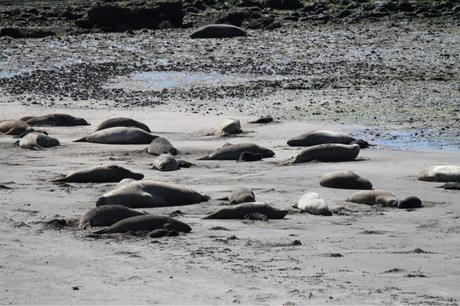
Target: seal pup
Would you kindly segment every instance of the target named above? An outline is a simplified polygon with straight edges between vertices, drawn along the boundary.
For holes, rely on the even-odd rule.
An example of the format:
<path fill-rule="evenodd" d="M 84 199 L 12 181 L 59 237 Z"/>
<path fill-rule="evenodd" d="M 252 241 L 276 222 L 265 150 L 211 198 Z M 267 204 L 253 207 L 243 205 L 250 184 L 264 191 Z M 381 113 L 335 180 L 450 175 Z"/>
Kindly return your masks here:
<path fill-rule="evenodd" d="M 204 219 L 244 219 L 249 217 L 253 214 L 257 214 L 264 215 L 269 219 L 282 219 L 287 215 L 288 211 L 286 210 L 280 210 L 272 207 L 265 203 L 257 202 L 253 202 L 251 203 L 245 203 L 239 204 L 229 207 L 223 208 L 203 218 Z"/>
<path fill-rule="evenodd" d="M 149 134 L 151 132 L 150 128 L 145 124 L 131 118 L 119 117 L 115 118 L 113 118 L 105 120 L 96 127 L 95 131 L 99 131 L 105 129 L 115 127 L 136 127 L 145 131 Z"/>
<path fill-rule="evenodd" d="M 307 212 L 311 214 L 318 215 L 331 216 L 332 214 L 324 199 L 320 198 L 318 193 L 314 192 L 308 192 L 301 196 L 301 197 L 298 201 L 293 207 L 298 209 L 302 212 Z"/>
<path fill-rule="evenodd" d="M 142 215 L 146 213 L 135 210 L 129 208 L 124 206 L 116 205 L 108 205 L 106 206 L 96 207 L 91 209 L 84 215 L 80 219 L 79 224 L 79 228 L 84 229 L 92 227 L 110 226 L 119 221 L 127 218 Z"/>
<path fill-rule="evenodd" d="M 152 165 L 152 169 L 155 169 L 161 171 L 172 171 L 179 170 L 179 164 L 177 160 L 169 154 L 162 154 L 153 161 Z"/>
<path fill-rule="evenodd" d="M 66 114 L 54 113 L 56 114 L 50 114 L 39 116 L 29 116 L 20 118 L 31 126 L 85 126 L 90 124 L 84 119 L 76 117 Z"/>
<path fill-rule="evenodd" d="M 398 208 L 403 209 L 407 209 L 418 208 L 422 207 L 422 202 L 418 197 L 414 196 L 410 196 L 398 202 Z"/>
<path fill-rule="evenodd" d="M 199 159 L 200 160 L 238 160 L 242 152 L 247 152 L 255 154 L 260 154 L 263 158 L 267 158 L 272 157 L 276 154 L 271 150 L 252 143 L 242 143 L 238 144 L 226 144 L 209 155 Z"/>
<path fill-rule="evenodd" d="M 192 230 L 190 226 L 182 222 L 175 219 L 169 217 L 152 215 L 146 214 L 148 215 L 135 216 L 121 220 L 112 225 L 107 228 L 103 229 L 93 232 L 95 234 L 100 234 L 121 233 L 143 231 L 150 232 L 155 230 L 164 228 L 168 230 L 173 230 L 179 232 L 183 232 L 187 233 Z"/>
<path fill-rule="evenodd" d="M 442 188 L 446 190 L 460 190 L 460 182 L 448 182 L 450 183 L 446 183 L 438 187 L 441 188 Z"/>
<path fill-rule="evenodd" d="M 241 28 L 233 25 L 225 24 L 211 24 L 202 27 L 194 31 L 189 37 L 193 39 L 200 38 L 230 38 L 234 37 L 247 36 L 247 32 Z"/>
<path fill-rule="evenodd" d="M 373 205 L 379 204 L 384 206 L 395 207 L 397 206 L 398 202 L 397 198 L 393 193 L 381 190 L 365 190 L 367 191 L 362 191 L 354 193 L 350 197 L 346 199 L 346 201 L 360 204 Z"/>
<path fill-rule="evenodd" d="M 320 145 L 315 145 L 301 151 L 298 155 L 287 160 L 284 164 L 292 164 L 309 162 L 313 161 L 330 162 L 351 161 L 355 160 L 358 155 L 360 151 L 359 145 L 355 144 L 351 145 L 337 144 L 324 144 Z"/>
<path fill-rule="evenodd" d="M 58 139 L 51 137 L 44 133 L 40 132 L 30 132 L 23 137 L 17 142 L 21 148 L 28 149 L 37 150 L 41 150 L 45 148 L 56 146 L 60 146 Z"/>
<path fill-rule="evenodd" d="M 97 200 L 96 206 L 109 205 L 122 205 L 133 208 L 159 207 L 168 206 L 174 206 L 194 204 L 202 202 L 208 201 L 209 197 L 187 188 L 176 184 L 149 180 L 142 180 L 129 183 L 104 194 L 104 195 Z"/>
<path fill-rule="evenodd" d="M 75 171 L 61 178 L 53 180 L 53 182 L 60 182 L 83 183 L 100 183 L 115 182 L 119 182 L 124 179 L 129 179 L 140 180 L 145 176 L 140 173 L 136 173 L 129 170 L 120 166 L 114 165 L 100 165 L 98 166 L 90 167 Z"/>
<path fill-rule="evenodd" d="M 25 122 L 21 120 L 3 120 L 5 121 L 0 121 L 0 133 L 7 135 L 19 136 L 24 135 L 28 132 L 31 132 L 35 130 L 30 126 L 30 125 Z"/>
<path fill-rule="evenodd" d="M 324 187 L 332 188 L 349 189 L 355 189 L 372 190 L 372 183 L 368 180 L 362 177 L 354 171 L 336 171 L 334 172 L 328 173 L 320 177 L 320 185 Z"/>
<path fill-rule="evenodd" d="M 158 136 L 148 133 L 141 129 L 134 127 L 112 127 L 95 132 L 91 134 L 73 142 L 87 142 L 105 144 L 149 144 L 153 140 L 157 138 Z"/>
<path fill-rule="evenodd" d="M 153 155 L 157 155 L 168 154 L 174 155 L 174 156 L 178 154 L 178 150 L 165 138 L 161 137 L 158 137 L 151 142 L 147 148 L 147 152 Z"/>
<path fill-rule="evenodd" d="M 216 131 L 217 136 L 225 136 L 237 134 L 241 134 L 243 132 L 241 128 L 241 124 L 239 120 L 235 118 L 230 117 L 223 120 L 219 126 Z"/>
<path fill-rule="evenodd" d="M 419 172 L 416 179 L 423 181 L 438 182 L 460 182 L 460 165 L 437 165 L 425 169 Z"/>
<path fill-rule="evenodd" d="M 240 187 L 232 191 L 228 196 L 223 198 L 219 198 L 219 200 L 226 200 L 230 202 L 230 204 L 238 204 L 242 203 L 255 202 L 255 195 L 253 191 L 248 188 L 244 187 Z"/>

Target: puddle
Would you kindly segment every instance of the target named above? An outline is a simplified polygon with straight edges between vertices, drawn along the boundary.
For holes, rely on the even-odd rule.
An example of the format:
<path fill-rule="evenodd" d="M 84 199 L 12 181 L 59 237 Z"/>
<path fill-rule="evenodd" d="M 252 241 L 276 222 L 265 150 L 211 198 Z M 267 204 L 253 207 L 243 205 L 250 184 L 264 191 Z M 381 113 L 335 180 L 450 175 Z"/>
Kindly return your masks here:
<path fill-rule="evenodd" d="M 423 150 L 442 149 L 451 151 L 455 151 L 460 150 L 460 143 L 458 137 L 450 137 L 428 136 L 424 137 L 416 136 L 412 133 L 408 131 L 392 131 L 386 135 L 385 139 L 379 139 L 374 141 L 376 144 L 386 146 L 393 147 L 397 147 L 403 149 L 414 149 Z"/>
<path fill-rule="evenodd" d="M 260 76 L 240 74 L 221 74 L 213 72 L 208 73 L 202 72 L 188 72 L 166 71 L 153 71 L 149 72 L 137 72 L 132 74 L 127 77 L 119 77 L 111 80 L 107 86 L 109 88 L 118 88 L 134 90 L 147 90 L 160 91 L 164 89 L 181 88 L 204 87 L 234 86 L 243 84 L 250 81 L 267 80 L 267 76 Z M 275 79 L 273 76 L 271 80 Z"/>

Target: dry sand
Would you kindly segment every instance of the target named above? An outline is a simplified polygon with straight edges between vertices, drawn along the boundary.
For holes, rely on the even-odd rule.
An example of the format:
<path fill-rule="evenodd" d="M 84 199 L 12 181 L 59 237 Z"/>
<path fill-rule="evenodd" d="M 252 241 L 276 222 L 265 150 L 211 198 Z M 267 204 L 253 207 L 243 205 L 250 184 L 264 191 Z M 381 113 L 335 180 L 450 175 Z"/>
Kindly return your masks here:
<path fill-rule="evenodd" d="M 415 151 L 384 147 L 361 150 L 362 161 L 339 163 L 312 163 L 293 166 L 280 166 L 275 163 L 295 154 L 301 148 L 291 148 L 284 144 L 287 139 L 312 128 L 324 128 L 353 132 L 365 127 L 290 121 L 266 125 L 250 125 L 248 117 L 240 117 L 246 134 L 232 138 L 218 138 L 205 135 L 216 127 L 223 116 L 176 113 L 162 113 L 147 109 L 124 110 L 108 109 L 53 109 L 86 118 L 93 125 L 84 127 L 46 128 L 50 134 L 61 140 L 62 146 L 41 151 L 24 150 L 14 146 L 12 137 L 0 136 L 0 183 L 12 189 L 0 189 L 0 206 L 2 211 L 0 221 L 0 304 L 137 304 L 155 303 L 176 304 L 352 304 L 356 303 L 457 304 L 460 299 L 460 224 L 459 192 L 435 188 L 441 184 L 416 181 L 415 175 L 422 168 L 436 164 L 460 164 L 459 151 Z M 61 173 L 103 163 L 115 163 L 145 174 L 146 179 L 172 181 L 189 186 L 216 199 L 238 186 L 246 186 L 254 189 L 257 199 L 288 210 L 305 191 L 317 191 L 334 208 L 344 207 L 330 218 L 292 212 L 285 219 L 266 222 L 233 220 L 201 220 L 202 215 L 220 208 L 218 200 L 191 206 L 145 209 L 150 213 L 167 214 L 179 209 L 185 213 L 180 219 L 192 226 L 193 231 L 187 235 L 156 239 L 121 236 L 99 239 L 85 237 L 87 232 L 74 229 L 47 230 L 38 222 L 56 218 L 78 218 L 94 205 L 99 196 L 113 188 L 115 184 L 80 184 L 54 185 L 49 181 Z M 112 116 L 130 116 L 148 124 L 154 132 L 169 139 L 182 153 L 181 158 L 196 163 L 199 167 L 170 172 L 160 172 L 149 168 L 154 157 L 142 151 L 146 146 L 121 146 L 71 142 L 90 132 L 101 121 Z M 345 169 L 354 170 L 371 180 L 375 188 L 393 191 L 399 197 L 418 195 L 423 201 L 424 208 L 411 211 L 352 204 L 343 200 L 354 191 L 319 187 L 319 177 L 326 172 Z M 272 148 L 276 153 L 275 158 L 253 163 L 238 163 L 230 161 L 196 161 L 201 156 L 225 143 L 252 142 Z M 50 108 L 24 106 L 0 103 L 0 119 L 15 118 L 27 115 L 50 113 Z"/>

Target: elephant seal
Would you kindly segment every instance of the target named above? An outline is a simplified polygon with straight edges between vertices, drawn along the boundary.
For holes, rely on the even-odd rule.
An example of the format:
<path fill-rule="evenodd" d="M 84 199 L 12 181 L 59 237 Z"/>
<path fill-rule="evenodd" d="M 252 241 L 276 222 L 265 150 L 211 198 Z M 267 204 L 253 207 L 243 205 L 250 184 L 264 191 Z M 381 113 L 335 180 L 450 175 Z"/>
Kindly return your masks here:
<path fill-rule="evenodd" d="M 241 153 L 238 159 L 238 162 L 247 162 L 258 161 L 262 160 L 262 155 L 258 153 L 253 153 L 245 151 Z"/>
<path fill-rule="evenodd" d="M 28 132 L 34 131 L 32 127 L 28 124 L 25 122 L 21 120 L 3 120 L 5 121 L 0 121 L 0 133 L 2 133 L 6 135 L 11 135 L 18 136 L 26 134 Z"/>
<path fill-rule="evenodd" d="M 51 114 L 39 116 L 27 116 L 20 119 L 32 126 L 77 126 L 90 125 L 85 119 L 76 117 L 66 114 L 54 113 L 56 114 Z"/>
<path fill-rule="evenodd" d="M 130 118 L 120 117 L 116 117 L 118 118 L 113 118 L 105 120 L 96 127 L 95 131 L 99 131 L 105 129 L 115 127 L 136 127 L 145 131 L 149 134 L 151 132 L 150 128 L 145 124 L 143 123 Z"/>
<path fill-rule="evenodd" d="M 227 144 L 215 151 L 209 155 L 199 159 L 202 160 L 238 160 L 242 152 L 247 152 L 255 154 L 260 154 L 262 158 L 266 158 L 273 157 L 275 154 L 271 149 L 264 148 L 252 143 L 242 143 L 238 144 Z"/>
<path fill-rule="evenodd" d="M 135 173 L 125 168 L 115 165 L 100 165 L 75 171 L 61 178 L 53 180 L 53 182 L 61 182 L 84 183 L 97 183 L 116 182 L 120 182 L 121 180 L 129 178 L 130 179 L 140 180 L 145 176 L 140 173 Z"/>
<path fill-rule="evenodd" d="M 450 183 L 446 183 L 439 187 L 444 189 L 447 190 L 460 190 L 460 182 L 448 182 Z"/>
<path fill-rule="evenodd" d="M 242 203 L 255 202 L 255 195 L 253 191 L 247 188 L 243 187 L 240 188 L 238 188 L 231 192 L 232 193 L 228 196 L 223 198 L 218 199 L 221 200 L 226 200 L 230 201 L 230 204 L 238 204 Z"/>
<path fill-rule="evenodd" d="M 423 170 L 417 174 L 417 179 L 422 181 L 439 182 L 460 182 L 460 165 L 436 165 L 438 166 L 433 166 Z"/>
<path fill-rule="evenodd" d="M 179 164 L 177 160 L 169 154 L 162 154 L 153 161 L 152 168 L 161 171 L 172 171 L 179 170 Z"/>
<path fill-rule="evenodd" d="M 242 133 L 241 125 L 239 120 L 235 118 L 225 118 L 221 123 L 217 129 L 216 134 L 219 136 L 226 136 L 231 135 L 238 134 Z"/>
<path fill-rule="evenodd" d="M 91 209 L 84 215 L 80 219 L 79 223 L 79 227 L 82 229 L 90 228 L 91 227 L 110 226 L 121 220 L 131 217 L 142 215 L 146 213 L 135 210 L 129 208 L 124 206 L 116 205 L 108 205 L 106 206 L 96 207 Z"/>
<path fill-rule="evenodd" d="M 398 202 L 398 208 L 403 209 L 419 208 L 422 207 L 422 203 L 420 199 L 418 197 L 414 196 L 410 196 Z"/>
<path fill-rule="evenodd" d="M 167 139 L 162 137 L 158 137 L 151 142 L 147 148 L 147 152 L 153 155 L 159 155 L 166 154 L 177 155 L 178 151 Z"/>
<path fill-rule="evenodd" d="M 176 184 L 149 180 L 143 180 L 139 181 L 135 181 L 119 187 L 105 194 L 97 200 L 96 206 L 109 205 L 121 205 L 133 208 L 173 206 L 186 205 L 208 201 L 209 197 L 192 190 Z"/>
<path fill-rule="evenodd" d="M 323 144 L 332 143 L 345 144 L 349 144 L 356 140 L 355 138 L 345 134 L 327 130 L 322 130 L 316 131 L 309 132 L 293 138 L 287 141 L 288 146 L 313 146 Z"/>
<path fill-rule="evenodd" d="M 265 116 L 262 116 L 257 119 L 253 121 L 251 121 L 248 123 L 255 124 L 265 124 L 273 122 L 273 117 L 269 115 Z"/>
<path fill-rule="evenodd" d="M 288 211 L 286 210 L 281 210 L 274 208 L 270 206 L 265 203 L 257 202 L 250 203 L 245 203 L 239 204 L 221 209 L 216 212 L 209 215 L 202 219 L 243 219 L 248 217 L 253 214 L 258 214 L 265 215 L 269 219 L 282 219 L 287 215 Z"/>
<path fill-rule="evenodd" d="M 307 192 L 302 196 L 294 206 L 296 208 L 303 212 L 307 212 L 311 214 L 318 215 L 331 216 L 332 214 L 331 210 L 328 207 L 324 199 L 320 198 L 318 193 L 314 192 Z"/>
<path fill-rule="evenodd" d="M 73 141 L 76 142 L 86 142 L 106 144 L 148 144 L 158 136 L 148 133 L 141 129 L 134 127 L 112 127 L 114 128 L 109 128 L 98 131 L 80 139 Z"/>
<path fill-rule="evenodd" d="M 41 150 L 41 149 L 60 145 L 59 141 L 55 138 L 49 136 L 43 133 L 39 132 L 32 132 L 27 134 L 18 141 L 18 143 L 21 148 L 37 150 Z"/>
<path fill-rule="evenodd" d="M 372 205 L 380 204 L 380 205 L 393 207 L 397 206 L 398 202 L 397 198 L 393 193 L 381 190 L 369 190 L 365 191 L 362 191 L 355 193 L 345 201 L 361 204 Z"/>
<path fill-rule="evenodd" d="M 200 38 L 230 38 L 234 37 L 247 36 L 247 32 L 241 28 L 236 26 L 225 24 L 211 24 L 202 27 L 194 31 L 189 37 L 193 39 Z"/>
<path fill-rule="evenodd" d="M 158 229 L 162 229 L 173 230 L 179 232 L 183 232 L 187 233 L 191 231 L 191 227 L 188 225 L 182 222 L 169 217 L 151 215 L 147 214 L 148 215 L 135 216 L 121 220 L 112 225 L 107 228 L 103 229 L 93 232 L 95 234 L 100 234 L 121 233 L 142 231 L 146 231 L 150 232 Z"/>
<path fill-rule="evenodd" d="M 359 145 L 355 144 L 351 145 L 337 144 L 323 144 L 309 147 L 301 152 L 296 156 L 289 159 L 284 163 L 288 164 L 303 163 L 313 161 L 330 162 L 351 161 L 355 160 L 358 155 L 360 151 Z"/>
<path fill-rule="evenodd" d="M 320 183 L 321 186 L 330 188 L 351 189 L 355 189 L 372 190 L 372 183 L 368 180 L 362 177 L 354 171 L 335 171 L 321 176 Z"/>

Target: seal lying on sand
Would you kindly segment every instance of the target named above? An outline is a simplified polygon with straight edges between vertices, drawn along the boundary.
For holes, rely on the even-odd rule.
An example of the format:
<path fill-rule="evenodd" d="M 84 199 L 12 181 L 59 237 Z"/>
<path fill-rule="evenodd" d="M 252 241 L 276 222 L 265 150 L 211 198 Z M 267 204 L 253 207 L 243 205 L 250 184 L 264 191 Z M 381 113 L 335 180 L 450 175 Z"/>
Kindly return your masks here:
<path fill-rule="evenodd" d="M 226 118 L 219 126 L 217 129 L 216 134 L 219 136 L 224 136 L 236 134 L 241 134 L 242 132 L 241 125 L 239 120 L 235 118 Z"/>
<path fill-rule="evenodd" d="M 141 216 L 136 216 L 124 219 L 119 221 L 107 228 L 99 230 L 94 232 L 94 234 L 100 234 L 121 233 L 142 231 L 146 231 L 150 232 L 155 230 L 164 228 L 169 230 L 173 230 L 179 232 L 183 232 L 187 233 L 191 231 L 191 227 L 184 223 L 169 217 L 150 215 L 143 215 Z"/>
<path fill-rule="evenodd" d="M 355 160 L 358 155 L 360 151 L 359 145 L 355 144 L 351 145 L 337 144 L 323 144 L 309 147 L 301 152 L 296 156 L 289 159 L 284 163 L 287 164 L 303 163 L 312 161 L 333 162 L 347 161 L 351 161 Z"/>
<path fill-rule="evenodd" d="M 267 116 L 262 116 L 257 119 L 253 121 L 251 121 L 248 123 L 255 124 L 264 124 L 273 122 L 273 117 L 269 115 L 265 115 Z"/>
<path fill-rule="evenodd" d="M 446 183 L 439 187 L 442 188 L 443 188 L 447 190 L 460 190 L 460 182 L 449 182 L 451 183 Z"/>
<path fill-rule="evenodd" d="M 33 129 L 30 125 L 25 122 L 21 120 L 3 120 L 5 121 L 0 121 L 0 133 L 2 133 L 6 135 L 11 135 L 18 136 L 23 135 L 29 132 L 33 131 Z"/>
<path fill-rule="evenodd" d="M 59 141 L 55 138 L 49 136 L 43 133 L 39 132 L 31 132 L 26 135 L 19 140 L 18 143 L 21 148 L 30 149 L 37 150 L 35 149 L 41 150 L 41 149 L 60 145 Z"/>
<path fill-rule="evenodd" d="M 130 118 L 118 117 L 117 118 L 113 118 L 105 120 L 96 127 L 95 131 L 97 131 L 114 127 L 136 127 L 145 131 L 149 133 L 151 132 L 150 128 L 145 124 L 143 123 Z"/>
<path fill-rule="evenodd" d="M 154 207 L 187 205 L 208 201 L 209 197 L 182 186 L 171 183 L 160 182 L 151 180 L 143 180 L 141 181 L 135 181 L 119 187 L 105 194 L 97 200 L 96 206 L 109 205 L 122 205 L 133 208 Z"/>
<path fill-rule="evenodd" d="M 97 166 L 78 170 L 69 174 L 64 177 L 52 181 L 55 182 L 62 182 L 85 183 L 94 183 L 115 182 L 119 182 L 124 179 L 128 178 L 137 180 L 141 180 L 144 176 L 143 174 L 139 173 L 135 173 L 125 168 L 115 165 L 109 165 L 107 166 L 101 165 Z"/>
<path fill-rule="evenodd" d="M 80 139 L 73 141 L 76 142 L 88 142 L 106 144 L 148 144 L 158 137 L 143 130 L 135 127 L 112 127 L 114 128 L 109 128 L 98 131 Z"/>
<path fill-rule="evenodd" d="M 422 181 L 441 182 L 460 182 L 460 165 L 436 165 L 438 166 L 433 166 L 423 170 L 417 175 L 417 179 Z"/>
<path fill-rule="evenodd" d="M 354 171 L 336 171 L 334 172 L 328 173 L 322 176 L 320 180 L 320 185 L 324 187 L 334 188 L 349 189 L 359 189 L 370 190 L 372 189 L 372 185 L 370 181 L 362 177 Z"/>
<path fill-rule="evenodd" d="M 242 152 L 247 152 L 255 154 L 260 154 L 264 158 L 273 157 L 275 154 L 271 149 L 264 148 L 252 143 L 241 143 L 239 144 L 229 144 L 225 145 L 212 153 L 205 157 L 199 159 L 202 160 L 238 160 Z"/>
<path fill-rule="evenodd" d="M 116 205 L 108 205 L 106 206 L 96 207 L 91 209 L 84 215 L 80 218 L 79 225 L 80 229 L 85 229 L 91 227 L 110 226 L 119 221 L 128 218 L 141 215 L 145 215 L 146 213 L 135 210 L 129 208 L 124 206 Z"/>
<path fill-rule="evenodd" d="M 173 155 L 177 155 L 178 151 L 167 139 L 162 137 L 158 137 L 151 142 L 147 148 L 147 152 L 153 155 L 169 154 Z"/>
<path fill-rule="evenodd" d="M 256 202 L 251 203 L 244 203 L 221 209 L 216 212 L 209 215 L 202 219 L 244 219 L 250 217 L 251 214 L 258 214 L 265 215 L 269 219 L 282 219 L 287 215 L 288 211 L 286 210 L 280 210 L 272 207 L 264 203 Z"/>
<path fill-rule="evenodd" d="M 419 198 L 414 196 L 410 196 L 398 202 L 398 208 L 403 209 L 407 209 L 418 208 L 422 207 L 422 203 L 420 199 Z"/>
<path fill-rule="evenodd" d="M 287 141 L 288 146 L 312 146 L 322 144 L 332 143 L 345 144 L 349 144 L 356 140 L 355 138 L 345 134 L 332 131 L 324 130 L 316 131 L 309 132 L 293 138 Z"/>
<path fill-rule="evenodd" d="M 227 24 L 211 24 L 202 27 L 194 31 L 189 37 L 193 39 L 200 38 L 229 38 L 243 36 L 247 36 L 246 31 L 239 27 Z"/>
<path fill-rule="evenodd" d="M 155 169 L 161 171 L 175 171 L 180 169 L 181 168 L 189 168 L 196 165 L 191 163 L 184 160 L 178 160 L 176 159 L 172 156 L 168 154 L 162 154 L 155 159 L 152 164 L 152 169 Z"/>
<path fill-rule="evenodd" d="M 360 204 L 373 205 L 379 204 L 384 206 L 397 207 L 398 201 L 396 197 L 393 193 L 381 190 L 369 190 L 367 191 L 362 191 L 355 193 L 350 197 L 346 201 Z"/>
<path fill-rule="evenodd" d="M 75 126 L 90 125 L 85 119 L 76 117 L 66 114 L 61 114 L 57 113 L 55 114 L 51 114 L 40 116 L 27 116 L 20 119 L 32 126 Z"/>
<path fill-rule="evenodd" d="M 240 188 L 238 188 L 231 192 L 232 193 L 228 196 L 223 198 L 218 199 L 221 200 L 225 200 L 230 201 L 230 204 L 237 204 L 242 203 L 255 202 L 255 195 L 253 191 L 247 188 L 243 187 Z"/>
<path fill-rule="evenodd" d="M 307 192 L 300 198 L 294 208 L 296 208 L 303 212 L 307 212 L 311 214 L 329 216 L 333 215 L 328 207 L 324 199 L 320 198 L 318 193 L 314 192 Z"/>

